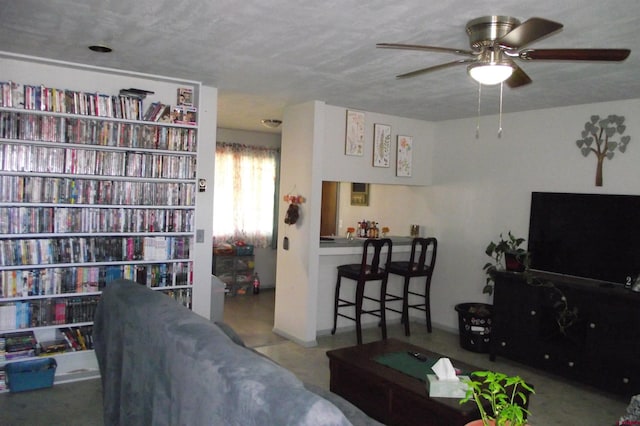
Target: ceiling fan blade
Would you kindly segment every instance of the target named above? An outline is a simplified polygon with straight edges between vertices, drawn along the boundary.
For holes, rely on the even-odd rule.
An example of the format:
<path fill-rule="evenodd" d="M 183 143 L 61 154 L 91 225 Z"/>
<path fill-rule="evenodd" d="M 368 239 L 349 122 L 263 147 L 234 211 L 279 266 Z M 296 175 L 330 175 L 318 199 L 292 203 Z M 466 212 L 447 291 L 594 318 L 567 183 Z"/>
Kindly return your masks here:
<path fill-rule="evenodd" d="M 532 81 L 530 77 L 526 74 L 522 68 L 516 65 L 515 69 L 511 76 L 505 81 L 507 85 L 511 88 L 515 88 L 523 86 L 531 83 Z"/>
<path fill-rule="evenodd" d="M 519 53 L 519 58 L 525 60 L 561 60 L 584 61 L 622 61 L 628 57 L 630 53 L 630 49 L 525 49 Z"/>
<path fill-rule="evenodd" d="M 514 49 L 522 47 L 546 36 L 562 28 L 563 24 L 541 18 L 532 17 L 520 25 L 516 27 L 501 38 L 496 41 L 499 45 L 509 49 Z"/>
<path fill-rule="evenodd" d="M 467 50 L 451 48 L 433 46 L 419 45 L 405 44 L 391 43 L 379 43 L 375 46 L 379 48 L 384 48 L 405 50 L 409 50 L 430 51 L 435 52 L 450 53 L 468 56 L 474 56 L 478 54 L 474 52 Z"/>
<path fill-rule="evenodd" d="M 396 78 L 399 79 L 409 78 L 426 73 L 435 71 L 451 67 L 462 64 L 476 62 L 476 59 L 462 59 L 454 61 L 437 65 L 403 74 L 397 75 Z"/>

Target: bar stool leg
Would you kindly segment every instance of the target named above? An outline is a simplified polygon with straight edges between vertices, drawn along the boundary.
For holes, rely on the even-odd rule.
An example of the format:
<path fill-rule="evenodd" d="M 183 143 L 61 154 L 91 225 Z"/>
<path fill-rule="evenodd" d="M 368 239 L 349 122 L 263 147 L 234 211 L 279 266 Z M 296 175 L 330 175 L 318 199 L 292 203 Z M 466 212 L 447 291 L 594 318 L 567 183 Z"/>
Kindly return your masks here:
<path fill-rule="evenodd" d="M 356 322 L 357 344 L 360 345 L 362 344 L 362 337 L 361 320 L 363 300 L 364 289 L 365 281 L 357 280 L 356 296 L 355 317 Z"/>
<path fill-rule="evenodd" d="M 386 313 L 386 308 L 385 304 L 387 285 L 387 276 L 382 281 L 381 285 L 380 298 L 380 315 L 382 331 L 382 335 L 383 341 L 387 339 Z"/>
<path fill-rule="evenodd" d="M 427 329 L 430 334 L 432 331 L 431 317 L 430 304 L 430 288 L 429 281 L 427 278 L 427 282 L 425 290 L 426 290 L 425 295 L 425 305 L 426 317 Z"/>
<path fill-rule="evenodd" d="M 332 335 L 334 335 L 336 331 L 337 326 L 338 308 L 340 291 L 341 277 L 340 273 L 338 273 L 338 276 L 336 285 L 335 289 L 334 306 L 334 321 L 333 328 L 331 332 Z"/>
<path fill-rule="evenodd" d="M 409 306 L 408 308 L 409 302 L 409 288 L 411 276 L 405 276 L 404 279 L 403 300 L 402 317 L 402 322 L 404 322 L 405 336 L 410 336 L 409 313 L 408 315 Z"/>

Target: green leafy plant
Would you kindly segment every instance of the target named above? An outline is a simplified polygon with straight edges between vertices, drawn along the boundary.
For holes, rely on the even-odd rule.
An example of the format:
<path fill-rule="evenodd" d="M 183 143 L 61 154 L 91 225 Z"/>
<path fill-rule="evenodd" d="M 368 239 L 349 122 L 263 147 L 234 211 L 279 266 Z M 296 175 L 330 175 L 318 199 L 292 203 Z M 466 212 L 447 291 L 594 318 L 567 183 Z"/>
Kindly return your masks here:
<path fill-rule="evenodd" d="M 492 294 L 494 281 L 493 272 L 502 269 L 523 271 L 528 266 L 529 260 L 529 256 L 527 251 L 521 247 L 526 240 L 523 238 L 516 237 L 509 231 L 506 238 L 501 233 L 498 242 L 491 241 L 485 250 L 486 254 L 494 260 L 485 264 L 483 268 L 486 274 L 486 283 L 483 289 L 483 294 Z"/>
<path fill-rule="evenodd" d="M 459 402 L 462 404 L 473 399 L 477 406 L 484 426 L 489 426 L 492 420 L 496 426 L 522 426 L 526 424 L 526 418 L 530 413 L 525 407 L 527 403 L 528 393 L 535 393 L 534 389 L 518 376 L 509 376 L 505 374 L 491 371 L 476 371 L 471 374 L 470 378 L 463 381 L 469 386 L 465 397 Z M 486 409 L 484 404 L 487 400 L 490 404 L 490 410 Z"/>

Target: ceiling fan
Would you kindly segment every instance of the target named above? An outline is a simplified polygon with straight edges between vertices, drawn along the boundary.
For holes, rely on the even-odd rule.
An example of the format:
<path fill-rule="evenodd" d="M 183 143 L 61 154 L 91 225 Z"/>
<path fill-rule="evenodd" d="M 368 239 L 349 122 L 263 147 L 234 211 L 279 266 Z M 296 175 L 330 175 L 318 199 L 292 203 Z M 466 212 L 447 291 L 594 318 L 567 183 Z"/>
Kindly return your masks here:
<path fill-rule="evenodd" d="M 596 61 L 622 61 L 630 55 L 630 49 L 523 49 L 528 45 L 561 29 L 564 25 L 546 19 L 534 17 L 522 23 L 516 18 L 505 16 L 486 16 L 469 21 L 466 26 L 466 31 L 469 37 L 471 50 L 432 46 L 391 43 L 380 43 L 375 46 L 379 48 L 426 51 L 450 53 L 467 57 L 453 61 L 398 75 L 397 78 L 407 78 L 459 65 L 467 64 L 468 73 L 475 80 L 484 85 L 498 84 L 504 81 L 509 87 L 514 88 L 529 84 L 533 80 L 515 63 L 514 58 L 525 61 L 536 60 Z"/>

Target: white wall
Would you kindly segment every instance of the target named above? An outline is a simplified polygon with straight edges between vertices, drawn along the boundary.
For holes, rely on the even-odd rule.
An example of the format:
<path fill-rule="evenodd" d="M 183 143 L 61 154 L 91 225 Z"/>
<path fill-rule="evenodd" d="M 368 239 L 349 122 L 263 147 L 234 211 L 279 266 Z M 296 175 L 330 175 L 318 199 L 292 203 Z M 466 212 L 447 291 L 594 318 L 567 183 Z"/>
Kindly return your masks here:
<path fill-rule="evenodd" d="M 486 278 L 481 268 L 489 259 L 484 253 L 485 246 L 500 234 L 510 230 L 527 239 L 531 191 L 640 194 L 640 100 L 623 101 L 507 114 L 503 116 L 504 135 L 500 140 L 496 136 L 498 117 L 486 117 L 481 120 L 481 139 L 475 140 L 475 119 L 457 120 L 437 123 L 435 131 L 438 140 L 434 152 L 433 186 L 421 189 L 424 199 L 421 203 L 429 207 L 428 226 L 432 227 L 439 240 L 439 251 L 432 286 L 432 319 L 435 324 L 450 329 L 457 329 L 457 315 L 453 309 L 456 303 L 475 301 L 486 302 L 491 298 L 481 293 Z M 596 114 L 605 116 L 612 114 L 626 116 L 627 134 L 632 137 L 626 153 L 616 152 L 613 159 L 604 161 L 604 186 L 595 188 L 596 159 L 594 155 L 584 158 L 575 143 L 590 116 Z"/>
<path fill-rule="evenodd" d="M 282 134 L 281 171 L 280 194 L 302 195 L 307 200 L 300 208 L 300 220 L 294 225 L 284 225 L 284 218 L 288 205 L 280 198 L 280 203 L 276 281 L 277 287 L 275 306 L 274 331 L 305 346 L 315 344 L 316 308 L 319 240 L 321 188 L 320 166 L 321 154 L 318 150 L 324 138 L 324 103 L 314 101 L 286 108 L 284 112 L 284 126 Z M 283 248 L 283 240 L 286 236 L 289 241 L 288 251 Z"/>
<path fill-rule="evenodd" d="M 217 141 L 222 142 L 235 143 L 265 147 L 272 148 L 279 148 L 281 144 L 281 138 L 280 134 L 276 134 L 264 132 L 245 131 L 232 129 L 217 128 Z M 276 279 L 276 249 L 268 248 L 257 248 L 254 250 L 255 258 L 255 270 L 259 275 L 262 288 L 271 288 L 275 287 Z"/>
<path fill-rule="evenodd" d="M 347 109 L 343 107 L 328 105 L 324 105 L 326 121 L 325 138 L 322 148 L 323 161 L 322 166 L 322 179 L 329 181 L 360 182 L 406 185 L 426 185 L 430 183 L 432 163 L 433 134 L 434 124 L 423 121 L 365 111 L 365 139 L 363 156 L 345 156 L 346 113 Z M 373 128 L 375 123 L 390 125 L 392 138 L 390 161 L 391 166 L 387 168 L 373 167 Z M 397 135 L 413 136 L 413 165 L 411 177 L 396 177 L 396 157 Z"/>
<path fill-rule="evenodd" d="M 250 145 L 272 148 L 279 148 L 281 145 L 281 135 L 272 133 L 240 130 L 223 128 L 217 128 L 217 141 Z"/>
<path fill-rule="evenodd" d="M 484 250 L 489 241 L 510 230 L 527 238 L 531 191 L 541 191 L 640 194 L 640 124 L 640 100 L 622 101 L 507 114 L 503 116 L 503 137 L 497 138 L 498 116 L 488 116 L 480 119 L 481 138 L 475 139 L 476 118 L 430 123 L 414 124 L 425 132 L 424 142 L 428 148 L 418 159 L 430 165 L 426 180 L 432 185 L 410 187 L 396 184 L 394 177 L 390 177 L 392 185 L 381 185 L 384 202 L 376 212 L 381 222 L 387 222 L 394 235 L 407 235 L 403 228 L 414 222 L 426 228 L 425 234 L 439 238 L 439 248 L 432 288 L 432 321 L 437 326 L 454 331 L 458 322 L 454 306 L 458 303 L 473 301 L 491 302 L 491 298 L 481 293 L 486 279 L 482 267 L 488 260 Z M 383 179 L 371 165 L 371 156 L 365 152 L 364 158 L 344 156 L 344 115 L 347 109 L 328 106 L 318 102 L 305 104 L 309 109 L 294 108 L 297 114 L 286 120 L 283 135 L 283 175 L 285 192 L 298 181 L 298 188 L 314 190 L 318 153 L 322 156 L 322 171 L 318 179 L 348 182 L 376 182 Z M 316 336 L 308 330 L 316 313 L 301 310 L 317 292 L 314 274 L 318 257 L 313 255 L 320 223 L 312 223 L 310 227 L 290 229 L 295 236 L 296 249 L 300 248 L 302 253 L 286 255 L 296 261 L 278 262 L 278 287 L 285 280 L 297 280 L 299 284 L 286 283 L 292 290 L 286 295 L 277 295 L 276 316 L 284 330 L 289 327 L 294 337 L 303 326 L 307 336 Z M 630 143 L 626 153 L 616 152 L 615 157 L 605 162 L 603 187 L 594 187 L 596 161 L 594 156 L 583 157 L 575 143 L 590 116 L 595 114 L 605 116 L 612 114 L 625 116 Z M 375 117 L 374 121 L 397 126 L 392 116 Z M 325 137 L 320 140 L 314 130 L 319 124 L 325 128 Z M 306 144 L 322 142 L 321 152 L 317 153 Z M 320 198 L 318 188 L 316 193 L 302 194 L 313 200 Z M 320 118 L 310 119 L 319 110 L 326 111 Z M 280 275 L 280 267 L 292 268 L 286 274 Z M 308 212 L 313 213 L 315 203 L 310 203 Z M 285 139 L 289 125 L 294 131 Z M 343 229 L 350 225 L 343 221 Z"/>
<path fill-rule="evenodd" d="M 315 101 L 286 108 L 282 137 L 281 194 L 291 193 L 302 195 L 308 200 L 302 206 L 302 217 L 300 223 L 294 226 L 280 225 L 279 234 L 276 278 L 277 284 L 274 331 L 305 345 L 315 345 L 317 318 L 316 302 L 319 291 L 326 292 L 334 289 L 318 288 L 320 210 L 321 200 L 321 185 L 323 180 L 373 182 L 391 184 L 420 185 L 431 180 L 430 154 L 433 142 L 433 125 L 422 121 L 370 113 L 366 113 L 367 140 L 363 157 L 344 156 L 344 130 L 346 126 L 346 109 L 327 105 L 323 102 Z M 374 122 L 392 125 L 392 135 L 400 134 L 414 136 L 414 175 L 410 178 L 396 178 L 395 167 L 385 168 L 372 168 L 372 130 Z M 409 202 L 408 207 L 396 212 L 399 230 L 403 218 L 412 217 L 410 212 L 417 204 Z M 392 204 L 398 202 L 397 194 L 410 194 L 413 190 L 390 191 L 389 200 Z M 287 203 L 281 202 L 279 220 L 282 225 Z M 289 250 L 282 249 L 282 240 L 286 235 L 290 242 Z M 386 206 L 391 213 L 394 204 Z M 395 162 L 395 147 L 391 160 Z"/>
<path fill-rule="evenodd" d="M 203 230 L 204 240 L 194 245 L 195 249 L 194 259 L 197 271 L 194 275 L 194 285 L 192 306 L 193 311 L 211 320 L 211 281 L 212 260 L 211 253 L 213 228 L 212 224 L 215 171 L 214 167 L 203 159 L 215 158 L 215 149 L 217 114 L 217 88 L 202 86 L 199 107 L 199 139 L 197 169 L 197 179 L 206 179 L 208 184 L 205 192 L 197 192 L 196 199 L 197 206 L 195 221 L 196 229 Z"/>

